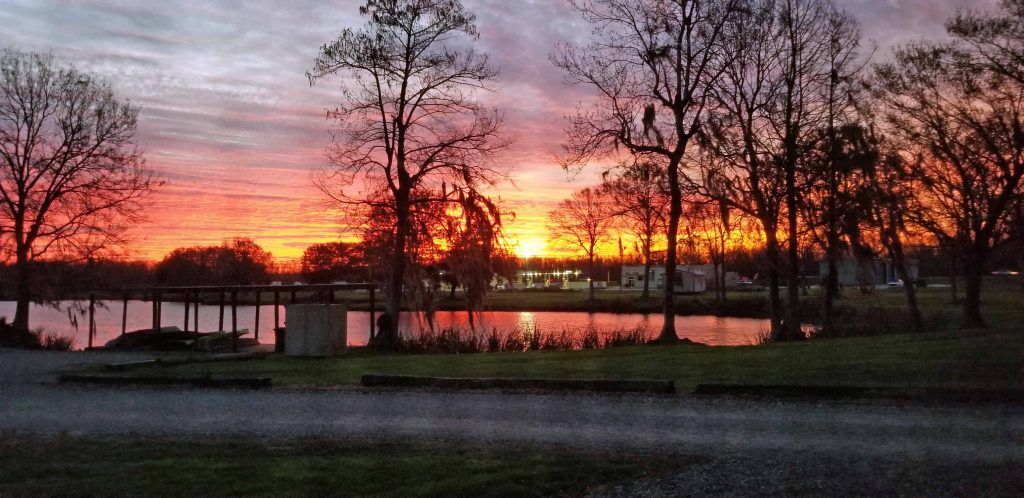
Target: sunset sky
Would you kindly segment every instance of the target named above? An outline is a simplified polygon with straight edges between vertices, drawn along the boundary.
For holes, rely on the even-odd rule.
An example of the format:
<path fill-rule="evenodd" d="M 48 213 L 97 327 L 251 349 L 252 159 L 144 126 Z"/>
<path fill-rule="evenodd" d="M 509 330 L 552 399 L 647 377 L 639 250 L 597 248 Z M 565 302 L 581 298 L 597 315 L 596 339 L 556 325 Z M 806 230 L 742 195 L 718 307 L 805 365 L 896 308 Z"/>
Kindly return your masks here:
<path fill-rule="evenodd" d="M 329 210 L 309 179 L 313 171 L 324 166 L 323 150 L 331 141 L 323 109 L 338 103 L 338 81 L 326 81 L 311 88 L 304 75 L 321 45 L 335 38 L 342 28 L 362 25 L 357 12 L 363 1 L 202 1 L 0 0 L 0 45 L 53 53 L 58 59 L 107 78 L 121 96 L 141 106 L 138 140 L 150 165 L 167 183 L 154 198 L 147 223 L 133 230 L 133 257 L 157 260 L 174 247 L 215 243 L 232 236 L 250 237 L 282 259 L 295 259 L 311 243 L 336 240 L 341 236 L 337 216 Z M 590 32 L 563 0 L 463 0 L 467 8 L 478 15 L 479 48 L 487 52 L 500 72 L 497 93 L 484 96 L 487 103 L 505 113 L 507 135 L 515 144 L 497 161 L 510 167 L 515 183 L 496 192 L 516 217 L 506 228 L 519 253 L 543 252 L 545 239 L 544 217 L 549 209 L 573 190 L 595 183 L 600 165 L 570 179 L 553 160 L 563 136 L 564 119 L 590 90 L 563 86 L 561 72 L 547 60 L 557 41 L 583 41 Z M 915 39 L 942 37 L 944 20 L 959 8 L 992 5 L 996 0 L 839 0 L 839 4 L 861 20 L 867 52 L 878 46 L 875 59 L 885 59 L 893 46 Z"/>

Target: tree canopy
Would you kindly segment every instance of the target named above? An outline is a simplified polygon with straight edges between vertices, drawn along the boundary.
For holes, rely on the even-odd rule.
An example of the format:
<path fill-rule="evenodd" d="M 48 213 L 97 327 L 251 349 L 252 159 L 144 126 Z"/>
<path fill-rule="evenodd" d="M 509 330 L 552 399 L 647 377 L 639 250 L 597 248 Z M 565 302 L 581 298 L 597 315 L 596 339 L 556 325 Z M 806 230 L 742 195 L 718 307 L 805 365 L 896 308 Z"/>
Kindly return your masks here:
<path fill-rule="evenodd" d="M 5 49 L 0 54 L 0 260 L 13 260 L 18 269 L 17 307 L 13 324 L 16 328 L 27 329 L 33 261 L 43 258 L 81 260 L 116 248 L 124 242 L 127 229 L 142 218 L 142 201 L 160 184 L 145 167 L 142 155 L 134 144 L 139 107 L 118 99 L 108 82 L 72 66 L 62 66 L 50 55 Z"/>

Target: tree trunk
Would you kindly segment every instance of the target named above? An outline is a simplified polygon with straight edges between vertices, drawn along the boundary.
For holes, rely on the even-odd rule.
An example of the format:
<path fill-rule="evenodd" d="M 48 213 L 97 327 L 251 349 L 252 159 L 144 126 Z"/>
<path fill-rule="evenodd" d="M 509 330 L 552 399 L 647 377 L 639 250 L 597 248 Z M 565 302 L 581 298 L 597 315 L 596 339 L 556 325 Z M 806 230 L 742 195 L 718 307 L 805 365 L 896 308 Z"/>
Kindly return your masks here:
<path fill-rule="evenodd" d="M 677 237 L 679 224 L 682 213 L 682 193 L 679 183 L 678 160 L 674 160 L 669 163 L 668 174 L 671 201 L 669 221 L 667 232 L 667 246 L 664 281 L 663 327 L 657 341 L 662 342 L 677 342 L 678 338 L 675 327 L 675 309 L 674 304 L 675 294 L 674 290 L 677 253 Z"/>
<path fill-rule="evenodd" d="M 804 337 L 800 329 L 800 308 L 799 304 L 800 280 L 799 250 L 798 239 L 797 194 L 795 184 L 795 173 L 791 172 L 786 175 L 792 177 L 787 179 L 787 225 L 788 230 L 787 259 L 787 294 L 785 318 L 781 332 L 780 339 L 786 341 L 803 339 Z"/>
<path fill-rule="evenodd" d="M 404 283 L 404 275 L 406 268 L 407 257 L 406 253 L 410 226 L 408 201 L 399 197 L 396 201 L 396 230 L 393 251 L 391 255 L 391 271 L 387 293 L 385 313 L 390 314 L 390 320 L 386 321 L 387 329 L 378 331 L 377 340 L 378 346 L 384 348 L 394 348 L 398 342 L 398 331 Z"/>
<path fill-rule="evenodd" d="M 719 276 L 719 269 L 717 262 L 712 258 L 713 276 L 715 284 L 715 299 L 717 304 L 721 304 L 722 300 L 721 293 L 721 282 Z"/>
<path fill-rule="evenodd" d="M 950 277 L 951 300 L 952 304 L 959 304 L 960 300 L 958 296 L 958 284 L 957 280 L 958 266 L 958 258 L 954 255 L 951 260 Z"/>
<path fill-rule="evenodd" d="M 769 295 L 770 317 L 771 329 L 770 333 L 772 340 L 778 340 L 782 333 L 782 325 L 784 309 L 780 293 L 780 274 L 779 269 L 781 261 L 777 234 L 774 226 L 765 226 L 766 236 L 766 254 L 768 259 Z"/>
<path fill-rule="evenodd" d="M 651 271 L 652 263 L 649 249 L 645 254 L 645 260 L 643 281 L 643 285 L 642 298 L 646 300 L 650 297 L 649 286 L 649 278 Z"/>
<path fill-rule="evenodd" d="M 980 306 L 981 302 L 982 273 L 984 257 L 983 253 L 975 251 L 967 255 L 965 267 L 965 290 L 964 305 L 963 328 L 983 328 L 987 326 L 982 316 Z"/>
<path fill-rule="evenodd" d="M 825 290 L 823 306 L 823 318 L 822 320 L 823 332 L 827 333 L 831 332 L 834 327 L 834 303 L 839 293 L 838 280 L 838 238 L 832 233 L 830 233 L 828 239 L 826 250 L 826 255 L 828 272 L 825 281 Z"/>
<path fill-rule="evenodd" d="M 18 251 L 15 267 L 17 276 L 16 297 L 16 306 L 15 315 L 12 324 L 15 329 L 25 331 L 29 330 L 29 317 L 31 301 L 31 263 L 28 258 L 28 252 L 27 251 Z"/>
<path fill-rule="evenodd" d="M 910 273 L 907 264 L 901 241 L 897 236 L 891 239 L 891 254 L 895 268 L 903 282 L 910 314 L 912 325 L 916 330 L 920 330 L 923 326 L 923 317 L 918 303 L 914 279 Z"/>
<path fill-rule="evenodd" d="M 721 288 L 721 299 L 723 302 L 727 300 L 726 289 L 726 236 L 724 231 L 720 239 L 722 251 L 720 257 L 721 269 L 720 267 Z"/>
<path fill-rule="evenodd" d="M 588 273 L 590 277 L 588 280 L 588 302 L 593 303 L 595 300 L 595 293 L 594 284 L 595 276 L 594 255 L 591 250 L 588 261 Z"/>

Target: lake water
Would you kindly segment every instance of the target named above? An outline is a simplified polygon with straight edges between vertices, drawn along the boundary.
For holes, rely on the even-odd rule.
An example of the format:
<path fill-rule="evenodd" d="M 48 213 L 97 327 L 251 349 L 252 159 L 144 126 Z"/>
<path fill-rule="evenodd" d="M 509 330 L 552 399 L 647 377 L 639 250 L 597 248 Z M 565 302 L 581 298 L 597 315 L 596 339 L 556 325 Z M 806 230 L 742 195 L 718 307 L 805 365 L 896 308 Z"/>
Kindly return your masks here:
<path fill-rule="evenodd" d="M 593 328 L 600 333 L 642 327 L 652 338 L 660 331 L 663 321 L 661 315 L 570 312 L 493 311 L 484 313 L 476 322 L 477 330 L 503 332 L 517 328 L 521 330 L 539 330 L 545 333 L 576 332 Z M 755 343 L 758 334 L 769 327 L 769 320 L 707 316 L 676 316 L 676 329 L 680 337 L 711 345 L 749 345 Z M 88 317 L 67 309 L 73 302 L 61 302 L 61 309 L 42 305 L 33 305 L 30 318 L 31 326 L 74 337 L 76 349 L 87 346 Z M 121 333 L 122 301 L 102 301 L 96 312 L 97 333 L 93 345 L 101 346 Z M 128 301 L 127 331 L 151 328 L 152 303 L 143 301 Z M 366 344 L 369 334 L 369 312 L 348 312 L 348 343 L 355 346 Z M 259 342 L 273 344 L 274 305 L 260 306 Z M 443 328 L 450 327 L 468 328 L 468 315 L 465 311 L 436 312 L 436 325 Z M 183 326 L 184 304 L 167 302 L 162 305 L 162 326 Z M 218 306 L 200 306 L 199 327 L 201 331 L 216 331 L 218 323 Z M 239 306 L 237 310 L 237 326 L 254 332 L 255 306 Z M 402 313 L 400 325 L 402 331 L 418 330 L 423 321 L 413 314 Z M 12 319 L 15 309 L 15 303 L 0 301 L 0 315 Z M 225 307 L 224 328 L 230 328 L 230 307 Z M 284 305 L 279 309 L 281 324 L 286 321 Z M 194 320 L 192 307 L 189 319 L 190 331 Z M 88 302 L 77 302 L 84 310 Z M 72 316 L 78 321 L 77 329 L 72 323 Z"/>

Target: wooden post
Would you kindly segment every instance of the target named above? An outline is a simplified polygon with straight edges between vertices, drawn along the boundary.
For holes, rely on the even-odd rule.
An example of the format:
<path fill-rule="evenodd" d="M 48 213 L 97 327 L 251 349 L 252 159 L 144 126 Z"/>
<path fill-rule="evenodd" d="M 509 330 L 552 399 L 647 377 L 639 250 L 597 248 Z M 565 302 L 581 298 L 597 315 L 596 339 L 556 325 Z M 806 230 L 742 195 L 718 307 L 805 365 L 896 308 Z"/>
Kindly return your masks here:
<path fill-rule="evenodd" d="M 220 291 L 219 308 L 218 331 L 224 331 L 224 316 L 225 298 L 225 294 L 223 290 Z"/>
<path fill-rule="evenodd" d="M 369 304 L 370 310 L 369 339 L 372 341 L 375 337 L 375 289 L 371 287 L 369 290 Z"/>
<path fill-rule="evenodd" d="M 197 290 L 194 295 L 194 299 L 193 328 L 193 333 L 194 339 L 193 346 L 193 350 L 198 350 L 200 344 L 198 340 L 199 338 L 199 308 L 201 296 L 201 292 Z M 186 303 L 186 307 L 190 304 Z"/>
<path fill-rule="evenodd" d="M 93 348 L 93 341 L 95 333 L 95 295 L 90 293 L 89 300 L 88 335 L 88 348 L 91 349 Z"/>
<path fill-rule="evenodd" d="M 155 291 L 151 295 L 152 302 L 151 323 L 151 330 L 155 333 L 157 330 L 157 321 L 158 323 L 157 314 L 157 295 Z"/>
<path fill-rule="evenodd" d="M 186 291 L 184 295 L 184 315 L 183 332 L 189 332 L 189 327 L 190 301 L 191 294 Z"/>
<path fill-rule="evenodd" d="M 129 297 L 126 292 L 123 297 L 122 320 L 121 335 L 124 335 L 126 332 L 126 327 L 127 313 Z"/>
<path fill-rule="evenodd" d="M 261 297 L 261 293 L 258 291 L 256 291 L 255 296 L 255 322 L 254 326 L 255 330 L 254 332 L 256 340 L 258 344 L 259 338 L 260 312 Z"/>
<path fill-rule="evenodd" d="M 237 290 L 231 290 L 231 324 L 232 328 L 231 332 L 232 336 L 232 351 L 237 353 L 237 340 L 238 336 L 237 331 Z"/>
<path fill-rule="evenodd" d="M 279 296 L 279 292 L 274 290 L 274 326 L 275 330 L 280 327 L 279 314 L 280 301 Z"/>
<path fill-rule="evenodd" d="M 156 302 L 156 321 L 155 332 L 159 333 L 162 328 L 162 296 L 158 291 L 155 296 Z"/>

